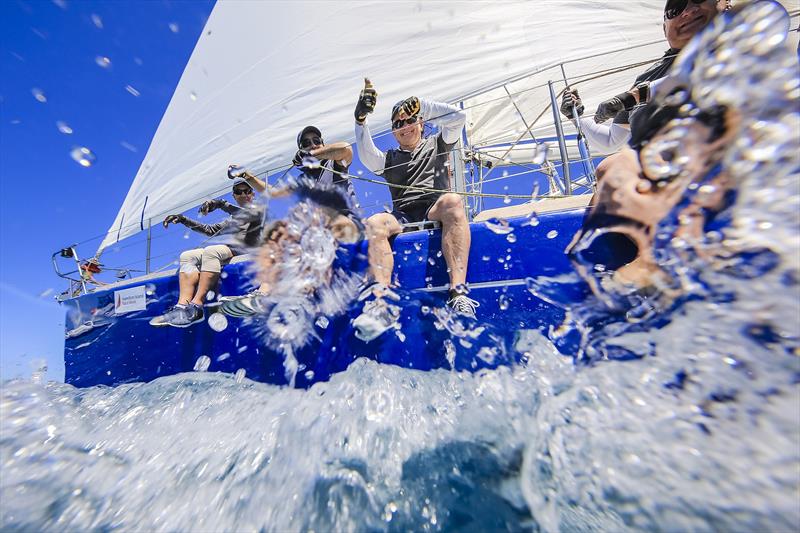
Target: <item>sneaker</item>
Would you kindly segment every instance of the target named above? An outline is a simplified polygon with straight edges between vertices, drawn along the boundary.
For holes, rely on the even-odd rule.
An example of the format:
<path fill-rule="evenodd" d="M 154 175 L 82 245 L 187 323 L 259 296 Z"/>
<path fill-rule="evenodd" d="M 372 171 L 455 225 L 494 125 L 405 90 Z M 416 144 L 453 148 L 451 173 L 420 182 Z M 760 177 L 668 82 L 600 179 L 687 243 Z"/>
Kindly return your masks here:
<path fill-rule="evenodd" d="M 458 294 L 448 301 L 447 305 L 457 313 L 460 315 L 475 319 L 476 317 L 476 309 L 480 304 L 476 301 L 463 294 Z"/>
<path fill-rule="evenodd" d="M 265 308 L 263 304 L 263 300 L 266 295 L 257 291 L 254 291 L 248 294 L 237 296 L 220 298 L 220 311 L 226 315 L 233 317 L 240 318 L 251 317 L 264 312 Z"/>
<path fill-rule="evenodd" d="M 177 305 L 171 308 L 165 313 L 150 320 L 150 325 L 158 327 L 169 326 L 183 328 L 189 327 L 191 325 L 204 320 L 204 315 L 202 307 L 195 304 L 189 304 L 187 305 Z"/>
<path fill-rule="evenodd" d="M 369 342 L 378 337 L 387 330 L 396 326 L 400 313 L 400 308 L 387 302 L 387 297 L 399 301 L 399 296 L 386 287 L 376 284 L 364 290 L 359 297 L 359 300 L 366 300 L 361 314 L 353 320 L 352 324 L 355 329 L 355 336 L 365 342 Z M 375 299 L 367 299 L 371 297 Z"/>

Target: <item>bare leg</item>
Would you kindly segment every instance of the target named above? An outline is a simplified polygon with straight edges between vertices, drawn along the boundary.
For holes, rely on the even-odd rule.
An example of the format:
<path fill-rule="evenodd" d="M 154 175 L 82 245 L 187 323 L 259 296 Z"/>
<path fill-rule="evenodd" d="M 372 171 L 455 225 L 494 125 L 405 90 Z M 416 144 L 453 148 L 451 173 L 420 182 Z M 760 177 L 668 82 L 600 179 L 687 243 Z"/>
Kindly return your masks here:
<path fill-rule="evenodd" d="M 387 286 L 391 285 L 391 279 L 394 263 L 393 253 L 388 239 L 402 232 L 402 227 L 393 215 L 386 213 L 381 213 L 372 216 L 367 220 L 368 256 L 371 274 L 377 282 Z"/>
<path fill-rule="evenodd" d="M 449 270 L 450 288 L 453 289 L 466 283 L 467 265 L 471 240 L 469 226 L 461 197 L 452 193 L 446 193 L 439 198 L 429 212 L 428 219 L 441 222 L 442 226 L 442 251 Z"/>
<path fill-rule="evenodd" d="M 209 291 L 215 289 L 218 281 L 220 277 L 220 273 L 216 272 L 199 272 L 199 281 L 196 292 L 191 302 L 192 303 L 202 306 L 204 303 L 206 295 Z"/>
<path fill-rule="evenodd" d="M 191 301 L 195 294 L 200 278 L 200 272 L 191 272 L 189 273 L 179 272 L 179 295 L 178 304 L 186 305 Z"/>

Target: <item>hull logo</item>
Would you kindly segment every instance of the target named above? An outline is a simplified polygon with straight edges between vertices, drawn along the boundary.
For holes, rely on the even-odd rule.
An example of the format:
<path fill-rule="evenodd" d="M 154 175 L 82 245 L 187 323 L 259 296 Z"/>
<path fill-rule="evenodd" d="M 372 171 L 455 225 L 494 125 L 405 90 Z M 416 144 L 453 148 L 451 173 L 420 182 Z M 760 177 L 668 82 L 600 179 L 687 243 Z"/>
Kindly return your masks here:
<path fill-rule="evenodd" d="M 135 311 L 146 310 L 146 295 L 144 286 L 138 286 L 132 288 L 115 291 L 114 296 L 114 314 L 117 315 Z"/>

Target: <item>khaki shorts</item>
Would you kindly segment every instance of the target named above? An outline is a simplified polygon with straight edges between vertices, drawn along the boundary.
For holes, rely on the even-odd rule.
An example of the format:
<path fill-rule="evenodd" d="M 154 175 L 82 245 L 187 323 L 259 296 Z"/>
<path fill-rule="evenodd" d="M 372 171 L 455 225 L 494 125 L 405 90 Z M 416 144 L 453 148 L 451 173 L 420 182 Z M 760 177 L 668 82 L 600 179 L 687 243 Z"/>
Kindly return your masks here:
<path fill-rule="evenodd" d="M 200 248 L 184 251 L 180 256 L 180 267 L 179 271 L 183 273 L 206 272 L 220 273 L 223 266 L 229 263 L 234 254 L 227 245 L 213 245 L 204 248 Z"/>

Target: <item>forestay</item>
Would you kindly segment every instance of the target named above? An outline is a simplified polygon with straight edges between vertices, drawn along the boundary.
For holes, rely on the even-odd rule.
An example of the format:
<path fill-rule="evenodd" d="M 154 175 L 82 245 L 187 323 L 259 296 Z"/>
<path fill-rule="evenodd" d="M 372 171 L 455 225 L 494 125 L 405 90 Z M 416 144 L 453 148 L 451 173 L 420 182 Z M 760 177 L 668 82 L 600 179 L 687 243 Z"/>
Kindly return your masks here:
<path fill-rule="evenodd" d="M 211 14 L 123 204 L 100 249 L 161 221 L 167 214 L 185 210 L 227 189 L 226 165 L 239 162 L 256 172 L 287 166 L 295 150 L 295 135 L 308 124 L 319 126 L 327 140 L 353 140 L 353 107 L 366 75 L 379 91 L 378 107 L 370 119 L 374 132 L 387 129 L 392 103 L 411 94 L 451 102 L 463 102 L 469 113 L 467 133 L 471 145 L 511 142 L 526 133 L 515 107 L 509 101 L 502 80 L 510 80 L 507 87 L 514 97 L 528 124 L 549 104 L 547 88 L 530 89 L 549 80 L 561 80 L 558 62 L 594 57 L 565 65 L 569 78 L 658 57 L 664 52 L 661 2 L 574 0 L 427 2 L 285 2 L 219 1 Z M 604 98 L 628 88 L 640 68 L 578 85 L 589 111 Z M 547 114 L 536 125 L 540 133 L 548 131 L 553 119 Z"/>

